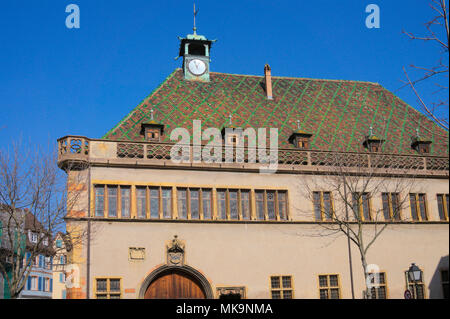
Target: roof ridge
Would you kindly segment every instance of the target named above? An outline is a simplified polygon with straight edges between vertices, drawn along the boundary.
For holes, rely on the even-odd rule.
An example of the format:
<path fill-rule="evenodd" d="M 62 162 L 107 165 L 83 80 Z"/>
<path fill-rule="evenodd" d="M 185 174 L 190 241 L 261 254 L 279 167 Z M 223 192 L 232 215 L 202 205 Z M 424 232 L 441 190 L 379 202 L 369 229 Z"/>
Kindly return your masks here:
<path fill-rule="evenodd" d="M 382 85 L 377 82 L 365 81 L 358 80 L 328 79 L 308 78 L 302 77 L 298 77 L 278 76 L 273 76 L 272 74 L 272 78 L 284 79 L 297 80 L 304 80 L 323 81 L 338 82 L 363 83 L 377 85 L 381 86 Z M 210 72 L 210 74 L 221 74 L 237 76 L 253 77 L 264 78 L 264 75 L 255 75 L 237 74 L 233 73 L 217 72 Z"/>

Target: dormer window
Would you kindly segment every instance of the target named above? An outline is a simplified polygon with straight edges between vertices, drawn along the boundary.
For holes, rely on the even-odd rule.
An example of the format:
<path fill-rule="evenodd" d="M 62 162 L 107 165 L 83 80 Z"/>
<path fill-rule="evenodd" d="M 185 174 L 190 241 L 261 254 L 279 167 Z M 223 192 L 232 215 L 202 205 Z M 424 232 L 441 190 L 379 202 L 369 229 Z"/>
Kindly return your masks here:
<path fill-rule="evenodd" d="M 384 142 L 384 140 L 373 134 L 373 130 L 371 126 L 370 129 L 369 135 L 367 135 L 363 143 L 363 145 L 369 152 L 374 153 L 381 152 L 382 150 L 382 145 Z"/>
<path fill-rule="evenodd" d="M 141 132 L 144 136 L 146 141 L 153 142 L 161 142 L 161 138 L 164 130 L 164 125 L 154 120 L 153 112 L 153 108 L 151 111 L 151 117 L 150 121 L 142 123 Z"/>
<path fill-rule="evenodd" d="M 229 145 L 237 145 L 239 140 L 238 138 L 238 134 L 228 134 L 227 136 L 227 140 Z"/>
<path fill-rule="evenodd" d="M 160 134 L 159 130 L 155 129 L 149 129 L 149 127 L 146 131 L 146 140 L 149 141 L 154 141 L 159 142 L 160 140 Z"/>
<path fill-rule="evenodd" d="M 416 136 L 413 137 L 411 147 L 415 150 L 420 154 L 429 154 L 430 152 L 430 146 L 432 142 L 429 140 L 420 136 L 419 134 L 419 130 L 417 128 L 416 132 Z"/>
<path fill-rule="evenodd" d="M 309 138 L 302 137 L 298 137 L 297 140 L 297 148 L 302 149 L 309 149 Z"/>

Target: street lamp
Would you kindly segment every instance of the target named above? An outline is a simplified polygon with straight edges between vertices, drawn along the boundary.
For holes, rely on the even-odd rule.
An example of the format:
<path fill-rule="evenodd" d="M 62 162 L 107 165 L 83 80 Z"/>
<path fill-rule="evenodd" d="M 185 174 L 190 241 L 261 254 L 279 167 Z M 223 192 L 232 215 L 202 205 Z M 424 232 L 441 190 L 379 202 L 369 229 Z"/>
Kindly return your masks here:
<path fill-rule="evenodd" d="M 410 282 L 413 282 L 414 285 L 413 292 L 414 299 L 417 299 L 417 283 L 422 281 L 422 270 L 414 263 L 412 263 L 408 271 L 408 277 Z"/>

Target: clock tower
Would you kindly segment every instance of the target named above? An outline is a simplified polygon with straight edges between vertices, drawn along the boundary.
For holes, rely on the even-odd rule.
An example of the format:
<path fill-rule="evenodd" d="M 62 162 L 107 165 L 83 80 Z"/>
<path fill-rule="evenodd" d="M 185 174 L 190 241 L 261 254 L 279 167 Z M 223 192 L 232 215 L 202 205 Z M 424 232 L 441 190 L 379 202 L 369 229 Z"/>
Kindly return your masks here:
<path fill-rule="evenodd" d="M 188 34 L 185 38 L 179 37 L 180 43 L 179 57 L 183 57 L 183 64 L 184 78 L 188 80 L 196 80 L 209 82 L 210 78 L 209 74 L 210 70 L 210 51 L 212 44 L 217 40 L 208 40 L 205 36 L 196 34 L 195 17 L 197 13 L 194 5 L 194 23 L 193 34 Z"/>
<path fill-rule="evenodd" d="M 195 28 L 193 34 L 189 34 L 184 38 L 179 37 L 180 43 L 179 57 L 183 56 L 183 70 L 185 79 L 190 80 L 197 80 L 209 82 L 210 78 L 209 74 L 210 70 L 210 49 L 212 45 L 216 40 L 208 40 L 205 36 L 197 34 Z"/>

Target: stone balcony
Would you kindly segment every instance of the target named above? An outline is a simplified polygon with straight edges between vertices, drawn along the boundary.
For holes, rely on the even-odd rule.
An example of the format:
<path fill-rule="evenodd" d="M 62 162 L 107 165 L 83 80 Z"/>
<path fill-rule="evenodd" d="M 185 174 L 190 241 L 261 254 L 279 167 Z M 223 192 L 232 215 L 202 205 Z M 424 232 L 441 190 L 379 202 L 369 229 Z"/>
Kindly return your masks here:
<path fill-rule="evenodd" d="M 192 145 L 186 145 L 190 150 L 190 157 L 183 157 L 180 153 L 175 160 L 181 160 L 185 162 L 177 163 L 171 159 L 171 148 L 176 144 L 172 143 L 137 142 L 91 139 L 80 136 L 66 136 L 58 139 L 58 166 L 63 169 L 78 169 L 90 166 L 128 167 L 191 169 L 218 170 L 258 171 L 262 165 L 268 166 L 264 161 L 252 160 L 248 147 L 243 150 L 244 156 L 242 160 L 236 161 L 235 151 L 230 156 L 235 160 L 231 163 L 224 163 L 228 151 L 222 146 L 222 163 L 205 163 L 200 160 L 201 151 Z M 449 174 L 449 157 L 435 156 L 405 155 L 378 153 L 364 153 L 311 150 L 278 149 L 277 173 L 304 173 L 321 174 L 334 173 L 340 170 L 356 174 L 366 172 L 373 174 L 390 175 L 430 176 L 448 178 Z M 269 155 L 269 148 L 265 151 Z"/>

